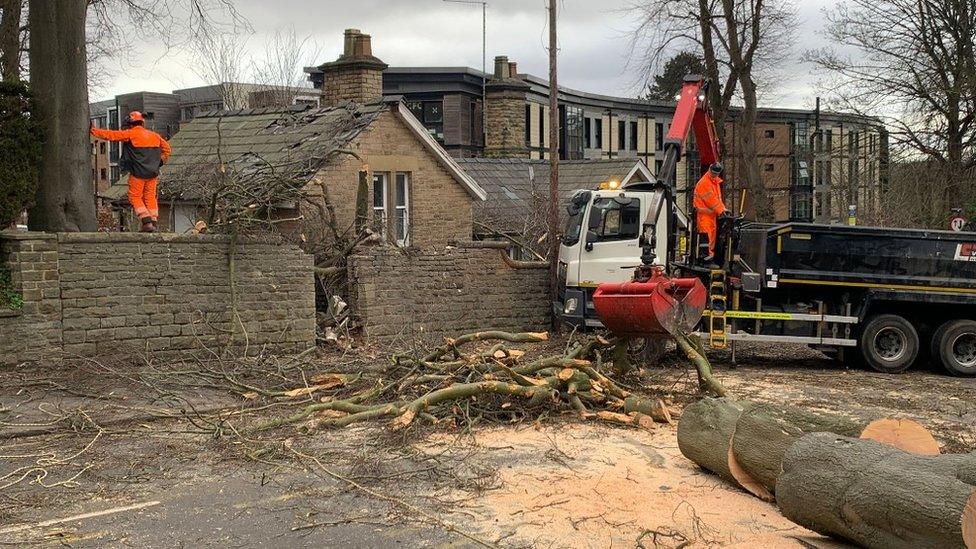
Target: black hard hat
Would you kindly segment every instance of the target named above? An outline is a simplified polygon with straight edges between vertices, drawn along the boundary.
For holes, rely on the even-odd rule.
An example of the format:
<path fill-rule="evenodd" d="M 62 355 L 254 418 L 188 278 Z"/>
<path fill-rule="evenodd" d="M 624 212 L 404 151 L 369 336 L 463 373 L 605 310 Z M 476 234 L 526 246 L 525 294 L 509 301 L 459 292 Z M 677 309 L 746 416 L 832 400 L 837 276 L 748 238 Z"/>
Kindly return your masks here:
<path fill-rule="evenodd" d="M 711 165 L 709 171 L 715 174 L 719 174 L 723 173 L 724 169 L 724 167 L 721 162 L 716 162 Z"/>

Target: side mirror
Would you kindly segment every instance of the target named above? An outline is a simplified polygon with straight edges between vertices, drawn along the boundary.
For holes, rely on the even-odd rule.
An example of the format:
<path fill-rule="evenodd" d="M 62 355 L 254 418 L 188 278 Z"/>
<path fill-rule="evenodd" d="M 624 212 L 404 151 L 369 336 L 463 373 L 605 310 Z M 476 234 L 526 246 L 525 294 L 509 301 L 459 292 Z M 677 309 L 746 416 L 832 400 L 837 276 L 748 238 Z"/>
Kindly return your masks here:
<path fill-rule="evenodd" d="M 593 250 L 593 244 L 598 241 L 598 235 L 592 230 L 588 230 L 586 233 L 584 250 L 589 252 Z"/>

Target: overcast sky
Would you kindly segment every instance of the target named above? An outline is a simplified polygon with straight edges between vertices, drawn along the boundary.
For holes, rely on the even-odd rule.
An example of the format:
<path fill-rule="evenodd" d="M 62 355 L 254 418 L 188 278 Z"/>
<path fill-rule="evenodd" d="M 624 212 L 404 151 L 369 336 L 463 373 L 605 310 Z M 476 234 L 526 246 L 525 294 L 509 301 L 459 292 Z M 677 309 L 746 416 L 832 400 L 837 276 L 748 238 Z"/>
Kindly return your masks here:
<path fill-rule="evenodd" d="M 481 6 L 432 0 L 235 0 L 235 4 L 255 29 L 246 46 L 255 54 L 276 30 L 293 27 L 300 36 L 309 36 L 319 48 L 317 63 L 334 60 L 342 50 L 342 29 L 353 27 L 373 36 L 373 53 L 391 66 L 464 66 L 481 68 Z M 627 66 L 630 59 L 630 32 L 635 26 L 634 15 L 626 10 L 635 0 L 562 0 L 559 21 L 559 84 L 587 92 L 634 97 L 641 89 L 637 69 Z M 547 77 L 547 19 L 544 0 L 489 0 L 487 15 L 487 64 L 490 72 L 494 55 L 505 55 L 518 62 L 520 71 Z M 132 60 L 107 66 L 110 76 L 104 88 L 93 91 L 93 100 L 136 91 L 159 91 L 208 84 L 187 69 L 191 57 L 185 52 L 163 52 L 152 48 L 133 52 Z M 834 4 L 837 0 L 799 0 L 799 24 L 792 62 L 783 68 L 782 83 L 776 94 L 763 98 L 768 106 L 807 107 L 813 103 L 815 78 L 808 67 L 798 62 L 802 50 L 821 45 L 822 7 Z"/>

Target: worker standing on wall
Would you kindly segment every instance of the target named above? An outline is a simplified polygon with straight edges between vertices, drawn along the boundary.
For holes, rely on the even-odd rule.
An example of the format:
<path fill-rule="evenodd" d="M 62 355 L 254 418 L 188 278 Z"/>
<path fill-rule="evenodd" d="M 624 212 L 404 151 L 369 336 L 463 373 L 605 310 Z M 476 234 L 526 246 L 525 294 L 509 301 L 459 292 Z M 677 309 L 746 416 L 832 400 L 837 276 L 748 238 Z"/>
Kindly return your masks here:
<path fill-rule="evenodd" d="M 156 193 L 160 167 L 166 163 L 171 151 L 168 142 L 155 132 L 145 128 L 143 115 L 138 111 L 133 111 L 125 118 L 124 129 L 118 131 L 91 127 L 91 135 L 99 139 L 123 142 L 119 169 L 129 173 L 128 186 L 129 201 L 142 223 L 140 232 L 157 232 L 159 211 Z"/>
<path fill-rule="evenodd" d="M 717 220 L 719 216 L 728 215 L 724 203 L 721 190 L 723 167 L 721 163 L 716 162 L 710 166 L 709 170 L 704 174 L 695 186 L 693 203 L 696 214 L 697 233 L 707 235 L 708 243 L 708 256 L 702 259 L 704 263 L 714 263 L 715 248 L 717 237 Z"/>

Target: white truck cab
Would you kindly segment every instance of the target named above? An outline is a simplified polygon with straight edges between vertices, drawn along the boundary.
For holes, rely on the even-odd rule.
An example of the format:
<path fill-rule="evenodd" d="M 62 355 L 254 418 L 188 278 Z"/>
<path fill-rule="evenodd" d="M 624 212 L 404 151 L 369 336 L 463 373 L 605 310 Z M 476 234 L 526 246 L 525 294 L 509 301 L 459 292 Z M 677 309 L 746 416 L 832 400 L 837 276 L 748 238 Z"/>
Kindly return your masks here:
<path fill-rule="evenodd" d="M 632 279 L 634 268 L 641 263 L 640 233 L 649 212 L 658 211 L 656 247 L 657 262 L 662 265 L 667 257 L 667 208 L 659 205 L 666 198 L 661 190 L 629 190 L 604 183 L 598 190 L 576 190 L 567 207 L 568 217 L 560 247 L 558 268 L 559 280 L 559 294 L 553 304 L 554 314 L 568 324 L 579 327 L 603 327 L 592 306 L 592 293 L 599 284 L 607 282 L 622 282 Z M 679 226 L 687 225 L 679 212 Z"/>

